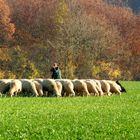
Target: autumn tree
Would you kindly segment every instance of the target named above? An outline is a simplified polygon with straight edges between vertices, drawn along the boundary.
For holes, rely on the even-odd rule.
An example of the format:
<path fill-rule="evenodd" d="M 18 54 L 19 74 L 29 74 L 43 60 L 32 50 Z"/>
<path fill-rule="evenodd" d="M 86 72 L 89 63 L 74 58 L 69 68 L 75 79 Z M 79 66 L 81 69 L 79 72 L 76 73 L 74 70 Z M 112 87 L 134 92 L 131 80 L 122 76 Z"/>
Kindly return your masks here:
<path fill-rule="evenodd" d="M 122 76 L 129 78 L 131 78 L 132 77 L 128 75 L 133 75 L 134 73 L 133 71 L 132 73 L 133 66 L 131 65 L 128 70 L 128 66 L 129 62 L 133 62 L 130 64 L 135 64 L 135 62 L 129 59 L 131 56 L 132 50 L 138 50 L 139 38 L 138 40 L 139 28 L 137 23 L 136 25 L 136 19 L 139 19 L 133 14 L 132 9 L 131 9 L 127 7 L 123 7 L 108 5 L 100 0 L 98 1 L 89 1 L 87 2 L 84 0 L 79 1 L 84 5 L 87 15 L 91 17 L 93 19 L 94 17 L 98 17 L 107 23 L 107 25 L 111 28 L 108 28 L 108 32 L 112 30 L 112 36 L 115 36 L 113 37 L 118 38 L 118 41 L 112 45 L 113 44 L 109 43 L 113 47 L 109 47 L 109 50 L 104 53 L 108 56 L 110 56 L 111 53 L 112 55 L 112 59 L 111 57 L 110 62 L 113 62 L 121 68 L 123 73 Z M 108 39 L 111 40 L 112 40 L 112 38 Z M 138 53 L 140 51 L 137 51 L 137 52 Z M 101 23 L 103 23 L 102 20 Z"/>
<path fill-rule="evenodd" d="M 33 42 L 45 41 L 48 39 L 50 40 L 55 38 L 56 30 L 57 27 L 56 22 L 56 18 L 57 14 L 56 12 L 58 8 L 59 4 L 59 1 L 57 0 L 46 0 L 48 1 L 40 0 L 12 0 L 8 2 L 13 12 L 12 19 L 16 26 L 16 31 L 15 36 L 17 41 L 23 44 L 28 44 L 30 41 L 31 45 Z"/>
<path fill-rule="evenodd" d="M 50 76 L 50 67 L 53 62 L 59 62 L 63 78 L 87 78 L 110 79 L 139 79 L 139 52 L 140 36 L 139 38 L 140 30 L 140 17 L 134 14 L 131 8 L 127 7 L 124 3 L 128 0 L 123 1 L 121 0 L 73 0 L 72 1 L 66 0 L 46 0 L 48 1 L 40 0 L 7 0 L 12 12 L 12 21 L 16 27 L 16 32 L 14 35 L 18 45 L 20 45 L 18 49 L 8 51 L 9 56 L 5 57 L 1 57 L 1 64 L 4 65 L 0 75 L 5 75 L 4 70 L 12 72 L 12 77 L 16 76 L 21 77 L 44 77 L 46 78 Z M 4 58 L 9 58 L 10 55 L 10 60 L 3 61 Z M 12 69 L 10 64 L 15 64 Z"/>
<path fill-rule="evenodd" d="M 16 74 L 16 78 L 35 78 L 39 76 L 39 72 L 34 63 L 35 62 L 33 62 L 30 60 L 29 59 L 26 51 L 22 50 L 19 46 L 16 47 L 11 49 L 10 53 L 10 57 L 13 59 L 10 59 L 9 63 L 11 66 L 9 67 L 9 71 L 11 71 L 11 72 Z"/>
<path fill-rule="evenodd" d="M 113 52 L 112 55 L 107 55 L 105 54 L 109 48 L 115 48 L 116 44 L 120 43 L 119 42 L 119 37 L 115 35 L 117 34 L 118 33 L 115 29 L 111 30 L 112 28 L 108 26 L 106 21 L 102 20 L 100 16 L 96 12 L 92 17 L 87 15 L 85 11 L 85 5 L 86 4 L 77 2 L 73 3 L 67 2 L 69 10 L 67 17 L 63 20 L 63 24 L 61 24 L 59 29 L 57 33 L 57 37 L 55 41 L 49 46 L 52 46 L 53 50 L 58 61 L 61 62 L 62 72 L 65 78 L 69 78 L 80 77 L 78 78 L 87 77 L 92 77 L 92 67 L 99 61 L 105 61 L 113 56 Z M 99 2 L 99 1 L 96 2 L 94 6 Z"/>
<path fill-rule="evenodd" d="M 5 1 L 6 0 L 0 0 L 0 44 L 8 44 L 6 43 L 12 39 L 12 36 L 15 31 L 14 24 L 11 23 L 10 16 L 10 10 L 8 6 Z"/>
<path fill-rule="evenodd" d="M 119 63 L 120 61 L 119 66 L 121 66 L 122 67 L 124 75 L 127 73 L 131 73 L 131 74 L 134 78 L 135 79 L 139 79 L 138 72 L 139 67 L 138 63 L 138 59 L 140 55 L 140 46 L 139 48 L 140 40 L 139 36 L 140 34 L 139 30 L 140 26 L 139 21 L 140 21 L 140 17 L 133 14 L 132 10 L 130 8 L 115 7 L 111 8 L 110 9 L 107 14 L 106 16 L 109 17 L 110 23 L 111 21 L 111 26 L 115 26 L 119 32 L 122 39 L 120 46 L 117 47 L 118 51 L 120 47 L 123 49 L 124 53 L 123 57 L 118 58 Z M 111 12 L 109 12 L 109 11 L 113 11 Z"/>

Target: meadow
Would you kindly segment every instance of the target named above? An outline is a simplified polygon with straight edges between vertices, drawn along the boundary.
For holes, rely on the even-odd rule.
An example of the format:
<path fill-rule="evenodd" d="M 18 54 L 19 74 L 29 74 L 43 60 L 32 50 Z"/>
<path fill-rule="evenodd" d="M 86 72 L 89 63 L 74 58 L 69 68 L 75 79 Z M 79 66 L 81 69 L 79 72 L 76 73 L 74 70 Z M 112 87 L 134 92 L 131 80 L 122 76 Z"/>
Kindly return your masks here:
<path fill-rule="evenodd" d="M 0 140 L 138 140 L 140 137 L 140 82 L 128 81 L 121 81 L 122 85 L 127 89 L 127 93 L 122 94 L 121 96 L 115 95 L 108 97 L 107 96 L 101 97 L 69 97 L 63 98 L 23 97 L 14 97 L 12 98 L 8 97 L 4 97 L 0 98 Z"/>

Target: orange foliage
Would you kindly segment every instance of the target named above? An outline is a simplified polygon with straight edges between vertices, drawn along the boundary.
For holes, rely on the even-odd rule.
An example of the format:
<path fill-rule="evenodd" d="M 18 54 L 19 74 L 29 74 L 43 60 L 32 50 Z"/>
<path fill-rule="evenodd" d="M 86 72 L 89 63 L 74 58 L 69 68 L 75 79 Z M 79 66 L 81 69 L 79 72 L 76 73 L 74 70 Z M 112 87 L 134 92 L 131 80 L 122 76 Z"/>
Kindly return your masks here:
<path fill-rule="evenodd" d="M 10 14 L 10 11 L 8 6 L 5 1 L 6 0 L 0 0 L 0 44 L 6 43 L 8 41 L 12 39 L 12 36 L 15 30 L 14 25 L 15 24 L 10 23 L 10 16 L 9 18 Z"/>
<path fill-rule="evenodd" d="M 130 50 L 132 54 L 132 55 L 136 56 L 135 55 L 139 56 L 138 55 L 140 56 L 140 17 L 136 17 L 136 18 L 133 24 L 133 27 L 130 31 L 126 36 L 126 40 L 127 39 L 126 41 L 129 43 L 130 47 Z"/>
<path fill-rule="evenodd" d="M 42 39 L 46 40 L 48 38 L 52 35 L 52 36 L 54 35 L 55 25 L 54 19 L 55 17 L 57 4 L 57 0 L 46 0 L 48 1 L 40 0 L 15 0 L 12 5 L 13 11 L 13 20 L 16 26 L 18 32 L 16 33 L 16 37 L 19 38 L 23 38 L 21 37 L 21 33 L 23 33 L 23 35 L 27 41 L 31 42 L 30 41 L 38 38 L 38 39 L 42 40 Z M 28 40 L 28 35 L 31 38 Z M 26 34 L 25 36 L 24 34 L 25 32 Z M 19 32 L 20 34 L 18 34 Z M 24 42 L 23 40 L 22 42 Z M 20 30 L 22 31 L 19 31 Z M 17 37 L 18 36 L 20 37 Z"/>
<path fill-rule="evenodd" d="M 127 47 L 127 48 L 133 55 L 137 55 L 140 54 L 140 17 L 135 15 L 134 14 L 130 8 L 126 7 L 121 7 L 117 6 L 109 5 L 105 3 L 101 0 L 93 0 L 95 1 L 90 0 L 86 1 L 87 0 L 80 0 L 80 2 L 85 9 L 86 12 L 89 17 L 93 18 L 97 17 L 99 20 L 98 24 L 105 26 L 108 25 L 108 27 L 110 26 L 111 28 L 107 28 L 110 30 L 114 28 L 118 31 L 119 34 L 116 33 L 118 32 L 114 32 L 111 36 L 115 35 L 117 37 L 119 35 L 120 39 L 120 43 L 116 45 L 117 49 L 119 49 L 118 47 L 128 46 Z M 113 50 L 115 49 L 113 48 L 112 48 Z M 124 50 L 126 49 L 125 47 Z"/>
<path fill-rule="evenodd" d="M 71 0 L 25 0 L 7 0 L 12 10 L 12 20 L 16 27 L 15 38 L 18 44 L 26 44 L 26 51 L 31 52 L 33 48 L 27 46 L 35 45 L 35 49 L 32 51 L 36 52 L 36 55 L 32 54 L 31 59 L 40 67 L 41 63 L 41 71 L 46 69 L 46 63 L 50 63 L 56 59 L 60 60 L 65 69 L 69 69 L 72 65 L 73 69 L 68 73 L 72 73 L 73 76 L 75 69 L 80 70 L 79 76 L 83 73 L 82 77 L 91 76 L 91 65 L 96 63 L 100 66 L 99 62 L 107 64 L 115 65 L 111 72 L 113 73 L 117 67 L 122 73 L 126 80 L 127 76 L 131 75 L 138 78 L 139 72 L 139 63 L 138 59 L 140 54 L 140 18 L 137 14 L 136 16 L 131 9 L 127 7 L 123 7 L 123 0 Z M 10 17 L 9 19 L 10 12 L 8 7 L 4 0 L 0 0 L 0 43 L 6 42 L 11 39 L 14 32 L 14 25 L 10 23 Z M 64 7 L 68 7 L 68 14 L 64 14 L 65 13 Z M 117 4 L 117 6 L 105 3 L 108 2 L 106 1 Z M 35 60 L 40 59 L 40 63 Z M 58 24 L 57 20 L 62 24 Z M 41 44 L 37 46 L 35 43 Z M 40 49 L 41 54 L 38 54 Z M 66 16 L 61 17 L 63 14 Z M 75 52 L 70 54 L 69 52 Z"/>

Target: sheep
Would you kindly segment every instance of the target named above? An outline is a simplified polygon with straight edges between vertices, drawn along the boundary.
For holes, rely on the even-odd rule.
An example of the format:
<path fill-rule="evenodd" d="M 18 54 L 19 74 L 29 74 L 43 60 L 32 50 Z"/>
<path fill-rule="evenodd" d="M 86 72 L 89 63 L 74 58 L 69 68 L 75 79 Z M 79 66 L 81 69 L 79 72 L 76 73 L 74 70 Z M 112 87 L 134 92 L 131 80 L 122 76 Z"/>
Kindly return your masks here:
<path fill-rule="evenodd" d="M 43 87 L 42 86 L 38 81 L 32 80 L 33 84 L 34 83 L 39 96 L 43 96 L 44 95 L 43 92 Z"/>
<path fill-rule="evenodd" d="M 16 95 L 22 91 L 22 84 L 20 80 L 16 79 L 15 79 L 11 81 L 10 84 L 10 89 L 8 95 L 10 95 L 12 97 L 14 95 L 18 96 Z"/>
<path fill-rule="evenodd" d="M 10 83 L 12 79 L 1 79 L 0 82 L 0 95 L 1 97 L 3 93 L 4 94 L 8 92 L 10 88 Z"/>
<path fill-rule="evenodd" d="M 56 80 L 55 80 L 58 90 L 60 96 L 62 96 L 62 91 L 63 87 L 61 82 Z"/>
<path fill-rule="evenodd" d="M 101 84 L 98 80 L 92 80 L 95 84 L 96 82 L 96 87 L 99 93 L 99 96 L 103 96 L 104 94 L 102 89 Z"/>
<path fill-rule="evenodd" d="M 96 82 L 92 80 L 88 79 L 84 79 L 86 80 L 82 80 L 87 84 L 87 88 L 90 94 L 90 95 L 94 96 L 98 96 L 99 94 L 98 88 Z"/>
<path fill-rule="evenodd" d="M 38 96 L 39 95 L 36 89 L 35 83 L 32 82 L 32 80 L 26 79 L 20 79 L 20 80 L 22 84 L 22 92 L 24 92 L 28 93 L 28 96 Z"/>
<path fill-rule="evenodd" d="M 41 86 L 42 84 L 44 94 L 46 94 L 47 91 L 47 96 L 55 96 L 60 97 L 61 95 L 59 92 L 57 85 L 54 79 L 34 79 L 37 81 L 40 83 L 41 83 Z"/>
<path fill-rule="evenodd" d="M 121 92 L 126 92 L 125 88 L 117 81 L 106 80 L 107 82 L 108 84 L 109 82 L 110 87 L 110 91 L 111 93 L 115 93 L 121 95 Z"/>
<path fill-rule="evenodd" d="M 74 87 L 73 82 L 72 84 L 71 80 L 67 79 L 58 79 L 54 80 L 57 81 L 61 82 L 63 88 L 62 92 L 62 96 L 75 96 Z"/>
<path fill-rule="evenodd" d="M 121 84 L 117 79 L 116 84 L 118 84 L 121 88 L 121 92 L 124 93 L 122 92 L 127 92 L 125 88 L 121 85 Z"/>
<path fill-rule="evenodd" d="M 75 79 L 76 80 L 72 80 L 72 82 L 74 85 L 74 90 L 77 96 L 90 96 L 89 92 L 88 91 L 87 86 L 85 82 L 81 80 Z"/>
<path fill-rule="evenodd" d="M 105 80 L 97 80 L 100 82 L 102 91 L 104 92 L 104 96 L 106 94 L 109 96 L 113 95 L 112 94 L 110 91 L 110 84 Z M 96 82 L 97 82 L 97 81 L 96 80 Z"/>

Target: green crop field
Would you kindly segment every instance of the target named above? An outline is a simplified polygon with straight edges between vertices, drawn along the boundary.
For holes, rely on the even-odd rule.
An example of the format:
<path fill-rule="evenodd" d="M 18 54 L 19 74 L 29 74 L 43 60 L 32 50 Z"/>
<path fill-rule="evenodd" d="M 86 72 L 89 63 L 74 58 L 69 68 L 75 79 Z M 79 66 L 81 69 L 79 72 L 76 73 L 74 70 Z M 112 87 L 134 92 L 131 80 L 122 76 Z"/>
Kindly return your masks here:
<path fill-rule="evenodd" d="M 0 98 L 0 140 L 130 140 L 140 140 L 140 82 L 124 81 L 126 82 L 121 82 L 126 89 L 127 89 L 127 93 L 120 95 L 122 96 L 115 95 L 108 97 L 107 96 L 101 97 L 69 97 L 61 98 L 21 97 L 12 97 L 14 98 L 4 97 Z"/>

